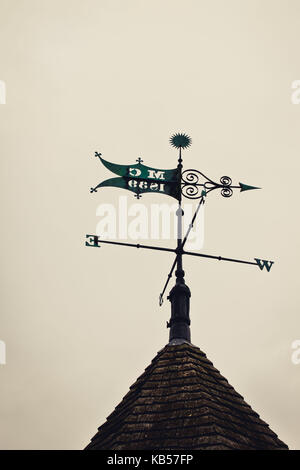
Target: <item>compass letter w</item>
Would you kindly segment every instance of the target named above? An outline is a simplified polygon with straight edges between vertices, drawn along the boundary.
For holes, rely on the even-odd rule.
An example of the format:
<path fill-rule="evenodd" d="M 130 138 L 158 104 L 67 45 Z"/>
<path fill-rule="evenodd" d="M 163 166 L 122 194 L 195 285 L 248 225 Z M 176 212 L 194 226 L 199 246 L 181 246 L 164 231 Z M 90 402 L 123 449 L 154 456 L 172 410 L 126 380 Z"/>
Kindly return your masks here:
<path fill-rule="evenodd" d="M 260 269 L 263 270 L 264 268 L 265 267 L 268 272 L 269 272 L 271 268 L 274 263 L 273 261 L 262 260 L 260 259 L 255 258 L 255 260 Z"/>

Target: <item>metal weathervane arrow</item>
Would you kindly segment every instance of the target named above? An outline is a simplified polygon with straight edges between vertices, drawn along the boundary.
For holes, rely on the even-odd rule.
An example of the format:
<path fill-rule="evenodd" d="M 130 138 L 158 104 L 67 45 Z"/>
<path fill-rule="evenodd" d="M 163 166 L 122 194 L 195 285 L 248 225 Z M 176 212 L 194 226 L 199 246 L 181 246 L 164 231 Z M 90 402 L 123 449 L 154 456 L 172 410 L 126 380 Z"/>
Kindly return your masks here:
<path fill-rule="evenodd" d="M 98 157 L 104 166 L 118 176 L 106 180 L 90 189 L 91 194 L 104 187 L 115 187 L 129 190 L 139 199 L 147 192 L 162 194 L 178 199 L 177 222 L 177 248 L 172 248 L 103 240 L 97 235 L 86 235 L 86 246 L 93 247 L 100 247 L 100 243 L 171 252 L 176 255 L 165 284 L 159 298 L 160 305 L 162 305 L 164 294 L 175 269 L 176 283 L 167 298 L 171 301 L 172 309 L 171 320 L 167 324 L 170 329 L 170 340 L 181 339 L 190 341 L 189 299 L 191 294 L 185 283 L 182 259 L 184 255 L 194 256 L 222 261 L 226 261 L 257 266 L 261 271 L 265 268 L 268 273 L 274 262 L 256 258 L 252 261 L 243 260 L 200 253 L 186 251 L 184 247 L 194 224 L 201 206 L 205 203 L 208 194 L 218 188 L 222 196 L 226 198 L 231 197 L 234 189 L 238 189 L 242 192 L 261 188 L 240 183 L 234 186 L 230 177 L 222 176 L 219 182 L 214 181 L 198 170 L 192 169 L 183 170 L 182 149 L 188 148 L 191 144 L 191 139 L 187 134 L 177 133 L 170 138 L 171 145 L 179 150 L 179 155 L 177 167 L 173 169 L 158 169 L 144 165 L 140 156 L 133 165 L 121 165 L 109 162 L 103 159 L 101 153 L 95 152 L 95 157 Z M 186 234 L 183 239 L 182 228 L 183 211 L 181 207 L 182 196 L 189 199 L 200 199 Z"/>

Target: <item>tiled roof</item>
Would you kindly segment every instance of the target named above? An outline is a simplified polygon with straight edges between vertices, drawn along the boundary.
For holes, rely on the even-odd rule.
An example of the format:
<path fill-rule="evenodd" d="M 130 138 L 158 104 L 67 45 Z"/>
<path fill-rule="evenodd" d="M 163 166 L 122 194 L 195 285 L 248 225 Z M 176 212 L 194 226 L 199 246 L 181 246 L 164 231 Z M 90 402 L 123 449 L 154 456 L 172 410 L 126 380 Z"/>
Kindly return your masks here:
<path fill-rule="evenodd" d="M 157 355 L 145 371 L 130 388 L 130 390 L 101 427 L 86 448 L 88 450 L 200 450 L 284 449 L 288 448 L 259 416 L 243 399 L 198 348 L 188 343 L 174 345 L 167 345 Z"/>

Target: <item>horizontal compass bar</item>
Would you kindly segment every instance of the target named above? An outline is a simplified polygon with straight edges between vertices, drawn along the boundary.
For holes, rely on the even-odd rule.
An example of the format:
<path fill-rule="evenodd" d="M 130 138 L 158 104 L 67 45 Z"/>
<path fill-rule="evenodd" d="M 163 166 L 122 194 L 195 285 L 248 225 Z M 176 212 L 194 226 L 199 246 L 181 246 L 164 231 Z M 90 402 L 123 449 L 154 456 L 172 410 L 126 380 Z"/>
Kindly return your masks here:
<path fill-rule="evenodd" d="M 219 260 L 220 261 L 226 261 L 258 266 L 262 271 L 265 267 L 268 272 L 269 272 L 274 262 L 255 258 L 255 261 L 248 261 L 224 257 L 220 256 L 210 255 L 201 253 L 197 253 L 186 251 L 183 248 L 186 238 L 180 247 L 175 249 L 170 248 L 147 245 L 141 244 L 135 244 L 123 242 L 119 242 L 104 240 L 100 239 L 100 237 L 96 235 L 85 235 L 89 239 L 85 244 L 86 246 L 93 247 L 100 247 L 100 243 L 107 244 L 123 246 L 146 249 L 175 253 L 176 257 L 174 261 L 165 286 L 163 291 L 160 297 L 162 297 L 169 281 L 175 268 L 177 260 L 179 254 L 206 258 Z"/>
<path fill-rule="evenodd" d="M 200 253 L 195 253 L 191 252 L 183 251 L 183 254 L 194 256 L 203 257 L 212 259 L 216 259 L 220 261 L 227 261 L 240 263 L 253 265 L 257 266 L 258 265 L 257 262 L 253 262 L 249 261 L 235 259 L 222 257 L 220 256 L 209 255 Z"/>
<path fill-rule="evenodd" d="M 174 253 L 177 251 L 174 249 L 163 247 L 154 246 L 139 244 L 135 244 L 123 242 L 119 242 L 104 240 L 102 240 L 99 236 L 95 235 L 86 235 L 86 238 L 89 238 L 89 243 L 87 240 L 85 244 L 87 246 L 96 247 L 100 247 L 101 243 L 116 245 L 125 246 L 137 248 L 150 249 L 154 250 L 170 252 Z"/>

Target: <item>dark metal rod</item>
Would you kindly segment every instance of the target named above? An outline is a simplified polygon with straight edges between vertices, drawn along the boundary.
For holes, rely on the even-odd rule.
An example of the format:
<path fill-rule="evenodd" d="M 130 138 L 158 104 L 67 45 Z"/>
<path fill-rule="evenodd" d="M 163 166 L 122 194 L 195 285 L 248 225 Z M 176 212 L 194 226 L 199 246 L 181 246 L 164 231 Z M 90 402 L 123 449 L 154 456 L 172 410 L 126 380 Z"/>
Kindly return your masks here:
<path fill-rule="evenodd" d="M 182 250 L 183 252 L 182 245 L 182 216 L 181 197 L 181 193 L 180 196 L 177 213 L 177 254 L 176 258 L 177 262 L 177 269 L 176 274 L 177 278 L 177 282 L 179 282 L 179 280 L 178 276 L 182 276 L 183 271 L 182 260 Z M 178 171 L 180 176 L 180 180 L 181 180 L 182 172 L 182 160 L 181 147 L 179 148 Z"/>
<path fill-rule="evenodd" d="M 125 246 L 139 248 L 156 250 L 163 251 L 171 252 L 175 253 L 177 251 L 174 249 L 162 247 L 152 246 L 140 244 L 134 244 L 122 242 L 118 242 L 103 240 L 99 238 L 99 246 L 101 243 L 108 244 L 118 245 Z M 89 246 L 95 246 L 93 245 L 86 245 Z"/>
<path fill-rule="evenodd" d="M 183 251 L 182 234 L 182 210 L 181 203 L 182 195 L 180 192 L 180 197 L 178 205 L 177 213 L 177 243 L 176 256 L 170 271 L 168 275 L 167 280 L 161 293 L 159 297 L 159 305 L 161 306 L 163 302 L 163 296 L 171 278 L 174 270 L 177 265 L 176 277 L 177 275 L 177 282 L 179 282 L 179 276 L 183 276 L 182 255 Z M 182 159 L 181 148 L 180 146 L 179 151 L 178 166 L 177 166 L 181 181 L 182 173 Z"/>
<path fill-rule="evenodd" d="M 210 255 L 199 253 L 195 253 L 191 252 L 183 251 L 183 254 L 194 256 L 203 257 L 212 259 L 216 259 L 222 261 L 227 261 L 241 263 L 245 264 L 249 264 L 257 266 L 257 263 L 255 262 L 241 260 L 229 258 L 227 258 L 219 256 Z"/>
<path fill-rule="evenodd" d="M 177 254 L 173 263 L 170 271 L 168 275 L 167 280 L 165 284 L 162 292 L 159 297 L 159 305 L 161 306 L 163 302 L 163 297 L 166 289 L 172 276 L 174 270 L 176 266 L 177 262 L 178 255 Z"/>
<path fill-rule="evenodd" d="M 181 246 L 182 250 L 183 249 L 186 242 L 190 233 L 191 229 L 192 229 L 196 218 L 200 208 L 201 204 L 204 204 L 205 201 L 203 196 L 202 196 L 199 202 L 196 210 L 194 214 L 191 222 L 188 229 Z"/>
<path fill-rule="evenodd" d="M 183 249 L 196 218 L 200 208 L 201 204 L 204 204 L 205 201 L 203 196 L 202 196 L 200 201 L 199 201 L 198 205 L 188 229 L 186 234 L 179 248 L 180 249 L 184 252 Z M 177 254 L 167 278 L 166 282 L 162 291 L 159 297 L 159 302 L 160 306 L 162 305 L 163 301 L 163 297 L 170 280 L 178 260 L 178 254 Z"/>

